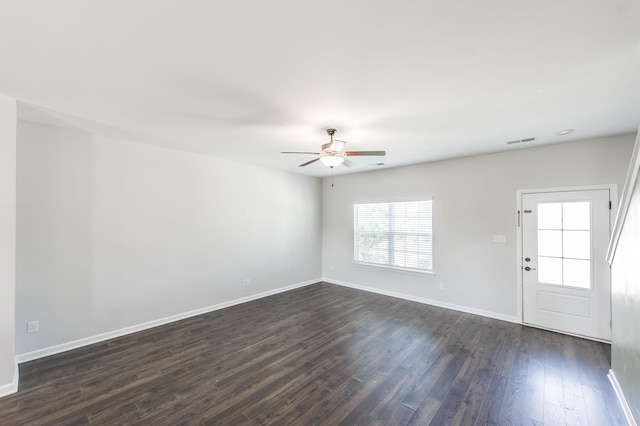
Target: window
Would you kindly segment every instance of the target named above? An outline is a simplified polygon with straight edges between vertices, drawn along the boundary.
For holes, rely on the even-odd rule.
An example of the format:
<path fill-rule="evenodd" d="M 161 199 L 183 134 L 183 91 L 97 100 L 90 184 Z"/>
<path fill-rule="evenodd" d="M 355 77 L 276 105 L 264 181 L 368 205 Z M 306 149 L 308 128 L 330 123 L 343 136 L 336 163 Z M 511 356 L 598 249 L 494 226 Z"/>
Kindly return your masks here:
<path fill-rule="evenodd" d="M 364 264 L 381 266 L 391 268 L 423 272 L 432 272 L 433 268 L 432 241 L 432 200 L 422 201 L 360 204 L 354 204 L 354 262 Z"/>
<path fill-rule="evenodd" d="M 538 278 L 540 282 L 559 285 L 591 289 L 591 202 L 565 202 L 563 203 L 538 203 Z"/>

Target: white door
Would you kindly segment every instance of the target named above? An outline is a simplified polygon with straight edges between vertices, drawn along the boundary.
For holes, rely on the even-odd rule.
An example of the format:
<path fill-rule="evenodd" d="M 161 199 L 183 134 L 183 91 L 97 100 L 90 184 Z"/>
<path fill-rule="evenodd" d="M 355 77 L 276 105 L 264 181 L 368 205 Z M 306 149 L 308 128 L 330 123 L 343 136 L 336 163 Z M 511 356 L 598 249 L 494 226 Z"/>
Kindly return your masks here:
<path fill-rule="evenodd" d="M 577 191 L 526 193 L 522 194 L 522 245 L 523 323 L 607 341 L 611 339 L 610 269 L 606 259 L 606 255 L 610 232 L 610 189 Z"/>

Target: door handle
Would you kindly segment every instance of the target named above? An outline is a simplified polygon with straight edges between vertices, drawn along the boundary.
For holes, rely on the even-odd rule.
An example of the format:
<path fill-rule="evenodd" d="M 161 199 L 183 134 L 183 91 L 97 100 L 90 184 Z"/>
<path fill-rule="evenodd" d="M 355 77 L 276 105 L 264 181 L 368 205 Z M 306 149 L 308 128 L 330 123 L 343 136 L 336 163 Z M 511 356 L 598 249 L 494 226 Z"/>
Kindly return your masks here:
<path fill-rule="evenodd" d="M 524 269 L 527 271 L 536 270 L 536 268 L 532 268 L 528 266 L 527 265 Z"/>

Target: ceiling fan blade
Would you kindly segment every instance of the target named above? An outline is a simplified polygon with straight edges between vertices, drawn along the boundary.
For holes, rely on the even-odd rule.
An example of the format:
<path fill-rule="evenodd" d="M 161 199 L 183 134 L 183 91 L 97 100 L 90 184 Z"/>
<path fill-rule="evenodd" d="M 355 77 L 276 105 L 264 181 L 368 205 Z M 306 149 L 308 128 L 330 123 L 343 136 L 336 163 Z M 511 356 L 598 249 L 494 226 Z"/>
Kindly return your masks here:
<path fill-rule="evenodd" d="M 343 154 L 346 156 L 385 156 L 387 152 L 383 151 L 348 151 Z"/>
<path fill-rule="evenodd" d="M 283 154 L 307 154 L 316 155 L 320 155 L 320 153 L 316 152 L 280 152 Z"/>
<path fill-rule="evenodd" d="M 350 168 L 356 165 L 355 163 L 346 158 L 344 158 L 343 162 L 341 164 L 349 168 Z"/>
<path fill-rule="evenodd" d="M 305 163 L 299 165 L 298 167 L 301 167 L 306 166 L 310 164 L 320 160 L 320 158 L 315 158 L 317 159 L 314 159 Z"/>

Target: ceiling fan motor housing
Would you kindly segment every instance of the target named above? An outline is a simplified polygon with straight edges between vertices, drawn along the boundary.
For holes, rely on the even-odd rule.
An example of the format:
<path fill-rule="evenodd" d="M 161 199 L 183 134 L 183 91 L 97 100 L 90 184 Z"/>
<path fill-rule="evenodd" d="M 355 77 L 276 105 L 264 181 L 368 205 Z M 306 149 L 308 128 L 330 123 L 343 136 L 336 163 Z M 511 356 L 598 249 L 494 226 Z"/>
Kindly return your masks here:
<path fill-rule="evenodd" d="M 346 143 L 345 141 L 337 140 L 333 140 L 330 142 L 322 145 L 322 152 L 325 153 L 334 153 L 341 152 L 343 148 Z"/>

